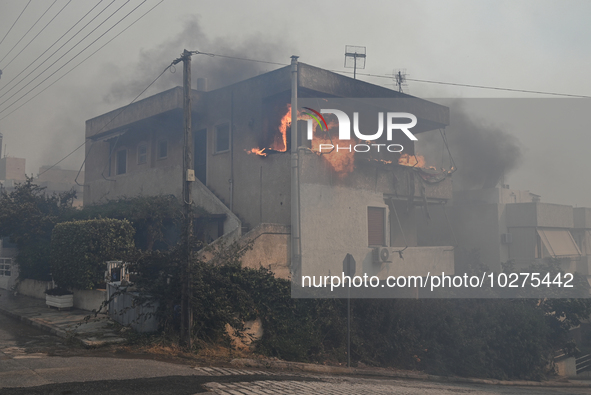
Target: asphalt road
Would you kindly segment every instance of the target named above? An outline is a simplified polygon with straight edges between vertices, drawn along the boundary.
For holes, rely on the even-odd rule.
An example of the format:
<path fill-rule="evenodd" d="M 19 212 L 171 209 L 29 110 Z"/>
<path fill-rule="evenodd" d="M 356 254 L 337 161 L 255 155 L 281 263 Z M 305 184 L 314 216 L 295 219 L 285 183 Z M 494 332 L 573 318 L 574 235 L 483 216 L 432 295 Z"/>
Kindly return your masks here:
<path fill-rule="evenodd" d="M 137 356 L 123 355 L 116 357 L 97 356 L 96 352 L 83 349 L 60 338 L 49 335 L 35 328 L 0 314 L 0 394 L 60 394 L 119 394 L 132 395 L 213 393 L 218 394 L 315 394 L 401 394 L 408 395 L 421 394 L 432 395 L 439 394 L 502 395 L 525 394 L 591 394 L 591 388 L 554 388 L 471 385 L 402 380 L 320 375 L 205 367 L 193 367 L 189 365 L 137 358 Z"/>

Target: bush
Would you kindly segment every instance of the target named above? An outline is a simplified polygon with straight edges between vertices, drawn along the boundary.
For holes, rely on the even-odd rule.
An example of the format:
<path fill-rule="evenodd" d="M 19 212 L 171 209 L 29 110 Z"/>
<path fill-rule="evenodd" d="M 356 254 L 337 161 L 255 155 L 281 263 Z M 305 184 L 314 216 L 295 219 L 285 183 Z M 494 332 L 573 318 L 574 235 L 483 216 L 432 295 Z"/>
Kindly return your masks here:
<path fill-rule="evenodd" d="M 134 251 L 134 229 L 128 221 L 111 219 L 97 219 L 93 220 L 57 223 L 53 230 L 51 240 L 51 263 L 52 277 L 61 288 L 94 289 L 97 284 L 104 282 L 104 275 L 106 268 L 105 262 L 112 260 L 125 260 Z"/>

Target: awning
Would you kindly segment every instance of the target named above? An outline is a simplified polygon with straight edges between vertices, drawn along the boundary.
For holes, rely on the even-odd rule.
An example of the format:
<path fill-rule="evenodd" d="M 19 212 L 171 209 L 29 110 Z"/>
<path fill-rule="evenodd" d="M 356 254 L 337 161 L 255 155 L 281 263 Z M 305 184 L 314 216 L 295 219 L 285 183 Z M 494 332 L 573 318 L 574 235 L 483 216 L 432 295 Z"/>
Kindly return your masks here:
<path fill-rule="evenodd" d="M 112 131 L 108 132 L 108 133 L 96 135 L 89 138 L 90 139 L 96 142 L 101 141 L 106 141 L 112 139 L 117 138 L 121 136 L 129 131 L 129 129 L 122 129 L 124 130 Z"/>
<path fill-rule="evenodd" d="M 581 253 L 572 236 L 568 230 L 564 229 L 536 229 L 545 247 L 551 256 L 555 258 L 562 257 L 580 257 Z"/>

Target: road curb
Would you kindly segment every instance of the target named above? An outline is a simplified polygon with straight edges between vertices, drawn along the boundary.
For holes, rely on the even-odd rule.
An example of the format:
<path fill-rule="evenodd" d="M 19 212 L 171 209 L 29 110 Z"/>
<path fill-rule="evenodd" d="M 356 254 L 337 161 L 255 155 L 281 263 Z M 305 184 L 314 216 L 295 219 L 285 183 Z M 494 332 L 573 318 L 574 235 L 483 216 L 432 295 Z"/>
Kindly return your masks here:
<path fill-rule="evenodd" d="M 33 326 L 48 332 L 59 337 L 64 338 L 72 337 L 65 331 L 48 324 L 40 322 L 34 319 L 24 316 L 20 315 L 9 310 L 7 310 L 0 306 L 0 313 L 11 317 L 19 320 Z"/>
<path fill-rule="evenodd" d="M 47 323 L 38 321 L 37 319 L 24 316 L 4 308 L 0 305 L 0 313 L 16 319 L 57 336 L 61 338 L 75 340 L 81 345 L 87 348 L 94 348 L 115 343 L 122 343 L 126 340 L 122 338 L 112 338 L 108 340 L 103 340 L 95 338 L 96 337 L 84 338 L 80 337 L 76 334 L 71 333 Z"/>
<path fill-rule="evenodd" d="M 591 388 L 591 383 L 544 381 L 539 382 L 535 381 L 505 380 L 487 379 L 467 378 L 451 376 L 443 376 L 431 375 L 419 372 L 407 371 L 391 371 L 379 369 L 355 368 L 351 368 L 282 361 L 280 360 L 269 360 L 245 359 L 241 358 L 239 359 L 234 359 L 230 362 L 234 367 L 241 368 L 274 369 L 315 373 L 353 375 L 410 379 L 426 381 L 453 383 L 480 384 L 487 385 L 519 386 L 538 387 L 562 387 Z"/>

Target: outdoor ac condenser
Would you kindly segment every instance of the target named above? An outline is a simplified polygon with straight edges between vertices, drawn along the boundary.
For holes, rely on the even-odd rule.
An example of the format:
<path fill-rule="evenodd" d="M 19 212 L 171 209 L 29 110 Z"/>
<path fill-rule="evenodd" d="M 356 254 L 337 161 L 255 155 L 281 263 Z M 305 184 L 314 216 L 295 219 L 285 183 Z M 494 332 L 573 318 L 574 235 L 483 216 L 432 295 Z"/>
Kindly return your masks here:
<path fill-rule="evenodd" d="M 390 262 L 391 262 L 390 257 L 390 252 L 388 248 L 382 247 L 377 247 L 372 250 L 372 262 L 375 264 Z"/>

